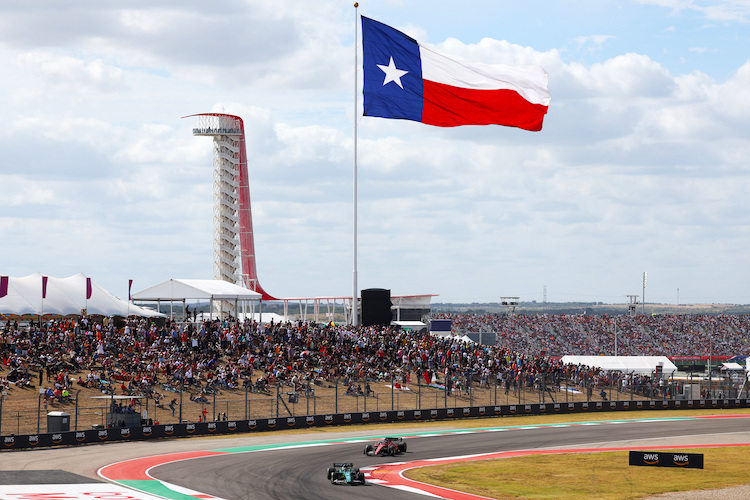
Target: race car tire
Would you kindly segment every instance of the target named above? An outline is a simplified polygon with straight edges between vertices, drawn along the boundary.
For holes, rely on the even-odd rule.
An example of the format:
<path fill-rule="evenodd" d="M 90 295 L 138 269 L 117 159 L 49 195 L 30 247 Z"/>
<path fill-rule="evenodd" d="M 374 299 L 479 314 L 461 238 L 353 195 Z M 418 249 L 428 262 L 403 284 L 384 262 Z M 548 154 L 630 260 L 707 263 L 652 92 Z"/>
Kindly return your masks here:
<path fill-rule="evenodd" d="M 374 452 L 374 448 L 372 444 L 367 444 L 364 450 L 364 454 L 366 455 L 370 455 Z"/>
<path fill-rule="evenodd" d="M 334 469 L 330 467 L 327 470 L 327 479 L 331 480 Z"/>
<path fill-rule="evenodd" d="M 406 442 L 402 442 L 398 444 L 398 451 L 401 453 L 405 453 L 407 450 L 407 444 Z"/>

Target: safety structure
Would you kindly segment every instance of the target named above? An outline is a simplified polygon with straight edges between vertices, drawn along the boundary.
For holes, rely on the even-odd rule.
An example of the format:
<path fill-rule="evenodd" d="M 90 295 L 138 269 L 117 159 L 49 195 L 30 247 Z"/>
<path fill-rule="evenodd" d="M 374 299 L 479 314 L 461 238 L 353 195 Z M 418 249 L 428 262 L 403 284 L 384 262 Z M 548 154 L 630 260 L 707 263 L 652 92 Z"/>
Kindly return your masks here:
<path fill-rule="evenodd" d="M 213 241 L 214 278 L 236 284 L 261 294 L 263 300 L 278 300 L 263 289 L 258 280 L 255 254 L 244 125 L 241 118 L 233 115 L 217 113 L 205 113 L 188 116 L 198 118 L 198 126 L 193 129 L 193 136 L 213 136 L 214 196 Z"/>

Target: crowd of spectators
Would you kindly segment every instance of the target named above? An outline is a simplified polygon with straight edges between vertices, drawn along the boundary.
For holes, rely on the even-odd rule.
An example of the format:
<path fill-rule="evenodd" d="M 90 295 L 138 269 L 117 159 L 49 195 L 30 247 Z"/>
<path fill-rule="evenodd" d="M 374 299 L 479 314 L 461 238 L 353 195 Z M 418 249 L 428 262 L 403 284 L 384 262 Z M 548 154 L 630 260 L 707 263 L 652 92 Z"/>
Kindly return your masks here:
<path fill-rule="evenodd" d="M 676 316 L 470 315 L 443 314 L 439 317 L 452 319 L 454 334 L 477 331 L 497 332 L 497 345 L 486 346 L 451 338 L 437 338 L 426 332 L 409 332 L 396 327 L 359 327 L 298 321 L 262 324 L 232 320 L 195 322 L 166 321 L 160 325 L 145 319 L 132 319 L 119 325 L 106 318 L 96 321 L 83 317 L 28 324 L 15 321 L 0 323 L 0 360 L 10 371 L 0 383 L 5 385 L 46 387 L 50 402 L 63 398 L 75 384 L 108 394 L 148 396 L 161 406 L 166 392 L 187 391 L 192 401 L 208 401 L 208 396 L 224 391 L 270 393 L 269 387 L 278 384 L 302 392 L 318 386 L 342 383 L 349 395 L 369 397 L 373 392 L 370 384 L 430 385 L 466 395 L 475 387 L 497 387 L 512 390 L 560 390 L 563 385 L 616 387 L 620 390 L 671 391 L 646 377 L 606 372 L 585 366 L 563 364 L 559 357 L 566 354 L 614 354 L 614 333 L 617 330 L 619 355 L 652 355 L 739 354 L 749 342 L 750 320 L 743 316 Z M 168 407 L 174 412 L 174 398 Z"/>
<path fill-rule="evenodd" d="M 730 356 L 743 354 L 750 344 L 750 316 L 742 315 L 586 315 L 556 314 L 526 315 L 488 314 L 475 315 L 443 313 L 435 316 L 442 319 L 451 319 L 453 332 L 460 334 L 472 332 L 497 332 L 497 345 L 532 354 L 543 353 L 552 356 L 575 355 L 629 355 L 696 356 Z"/>

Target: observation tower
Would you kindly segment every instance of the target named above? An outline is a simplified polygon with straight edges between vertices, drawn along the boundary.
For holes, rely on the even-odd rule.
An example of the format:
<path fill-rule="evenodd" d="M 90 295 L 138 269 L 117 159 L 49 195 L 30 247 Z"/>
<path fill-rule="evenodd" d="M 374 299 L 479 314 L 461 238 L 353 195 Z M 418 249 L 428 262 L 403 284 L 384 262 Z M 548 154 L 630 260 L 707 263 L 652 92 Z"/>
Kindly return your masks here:
<path fill-rule="evenodd" d="M 192 130 L 194 136 L 213 136 L 213 164 L 214 168 L 213 199 L 213 245 L 214 279 L 222 280 L 241 285 L 262 295 L 262 300 L 278 300 L 263 289 L 258 280 L 255 256 L 244 127 L 242 119 L 233 115 L 214 113 L 204 113 L 184 117 L 198 117 L 198 126 Z"/>

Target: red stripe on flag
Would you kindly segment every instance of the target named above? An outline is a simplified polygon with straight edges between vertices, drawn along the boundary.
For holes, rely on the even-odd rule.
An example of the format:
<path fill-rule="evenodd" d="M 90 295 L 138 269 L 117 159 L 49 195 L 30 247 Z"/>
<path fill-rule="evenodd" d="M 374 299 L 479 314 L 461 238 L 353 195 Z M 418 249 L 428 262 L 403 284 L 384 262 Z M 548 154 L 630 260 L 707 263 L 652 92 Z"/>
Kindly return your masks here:
<path fill-rule="evenodd" d="M 5 297 L 8 293 L 9 281 L 9 277 L 7 276 L 4 276 L 0 277 L 0 298 Z"/>
<path fill-rule="evenodd" d="M 91 299 L 92 295 L 92 285 L 91 278 L 86 278 L 86 298 L 87 300 Z"/>
<path fill-rule="evenodd" d="M 129 281 L 128 296 L 128 300 L 130 301 L 132 300 L 131 293 L 132 285 L 133 281 L 131 278 Z"/>
<path fill-rule="evenodd" d="M 492 124 L 516 127 L 531 131 L 540 131 L 548 106 L 528 102 L 515 91 L 506 89 L 492 90 L 465 89 L 424 80 L 423 91 L 424 100 L 422 122 L 430 125 L 448 127 L 467 125 L 488 125 Z"/>
<path fill-rule="evenodd" d="M 45 299 L 46 297 L 47 287 L 48 277 L 46 276 L 42 276 L 42 298 Z"/>

